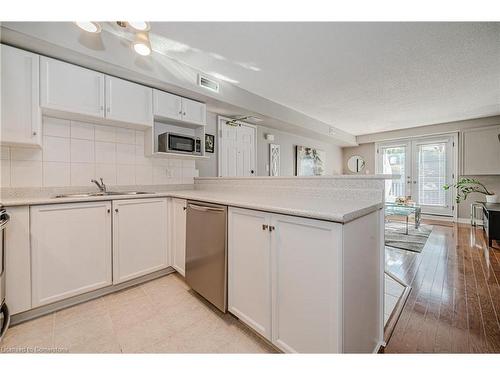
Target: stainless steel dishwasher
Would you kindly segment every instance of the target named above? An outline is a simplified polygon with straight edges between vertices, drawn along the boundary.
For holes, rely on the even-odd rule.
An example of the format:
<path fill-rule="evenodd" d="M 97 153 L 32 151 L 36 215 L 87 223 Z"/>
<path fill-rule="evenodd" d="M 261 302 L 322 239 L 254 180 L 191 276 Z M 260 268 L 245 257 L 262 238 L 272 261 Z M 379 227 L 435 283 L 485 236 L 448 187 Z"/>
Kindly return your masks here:
<path fill-rule="evenodd" d="M 185 273 L 187 282 L 190 287 L 223 312 L 227 312 L 227 207 L 203 202 L 188 201 L 187 207 L 186 230 L 186 268 Z"/>

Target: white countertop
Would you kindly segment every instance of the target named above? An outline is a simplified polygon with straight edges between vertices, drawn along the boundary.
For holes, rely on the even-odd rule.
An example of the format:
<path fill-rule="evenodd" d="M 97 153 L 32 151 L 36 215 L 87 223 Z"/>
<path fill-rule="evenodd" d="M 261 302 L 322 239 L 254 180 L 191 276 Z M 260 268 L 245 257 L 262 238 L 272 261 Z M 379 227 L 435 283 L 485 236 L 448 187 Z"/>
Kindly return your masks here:
<path fill-rule="evenodd" d="M 164 197 L 175 197 L 185 199 L 202 201 L 236 207 L 245 208 L 324 220 L 345 223 L 365 215 L 383 207 L 381 202 L 374 200 L 342 200 L 313 197 L 303 198 L 274 195 L 270 194 L 266 195 L 247 193 L 210 190 L 174 190 L 149 194 L 133 195 L 121 195 L 90 197 L 70 197 L 64 198 L 42 197 L 30 197 L 2 199 L 2 204 L 6 207 L 32 205 L 67 203 L 99 201 L 106 201 L 124 199 L 134 199 Z"/>

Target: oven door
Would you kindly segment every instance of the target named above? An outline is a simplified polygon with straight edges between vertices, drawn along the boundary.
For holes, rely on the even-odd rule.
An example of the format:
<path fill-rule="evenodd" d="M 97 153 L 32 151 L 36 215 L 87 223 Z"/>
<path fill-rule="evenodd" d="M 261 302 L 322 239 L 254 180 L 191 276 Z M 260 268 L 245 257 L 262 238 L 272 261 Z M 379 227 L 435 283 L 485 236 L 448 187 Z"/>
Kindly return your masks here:
<path fill-rule="evenodd" d="M 10 218 L 8 214 L 3 210 L 0 213 L 0 343 L 10 323 L 10 317 L 8 309 L 5 303 L 5 266 L 6 262 L 5 245 L 5 229 Z"/>
<path fill-rule="evenodd" d="M 195 139 L 192 137 L 186 136 L 170 133 L 168 136 L 168 145 L 169 151 L 180 152 L 191 153 L 195 153 Z"/>

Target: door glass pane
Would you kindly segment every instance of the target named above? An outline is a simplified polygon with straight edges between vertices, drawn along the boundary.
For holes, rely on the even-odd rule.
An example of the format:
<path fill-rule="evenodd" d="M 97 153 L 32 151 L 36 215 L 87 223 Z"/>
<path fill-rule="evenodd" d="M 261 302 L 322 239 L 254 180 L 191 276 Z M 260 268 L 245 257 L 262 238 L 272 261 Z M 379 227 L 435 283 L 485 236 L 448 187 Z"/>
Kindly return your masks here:
<path fill-rule="evenodd" d="M 446 207 L 446 192 L 443 187 L 446 183 L 447 177 L 446 143 L 434 143 L 430 144 L 418 145 L 417 151 L 418 153 L 418 188 L 418 203 L 421 205 Z"/>
<path fill-rule="evenodd" d="M 406 146 L 398 146 L 396 147 L 385 147 L 381 149 L 382 155 L 382 173 L 387 174 L 396 174 L 400 175 L 400 178 L 396 180 L 386 180 L 386 201 L 390 202 L 394 202 L 395 198 L 405 196 L 405 180 L 406 172 L 405 168 L 406 158 Z"/>

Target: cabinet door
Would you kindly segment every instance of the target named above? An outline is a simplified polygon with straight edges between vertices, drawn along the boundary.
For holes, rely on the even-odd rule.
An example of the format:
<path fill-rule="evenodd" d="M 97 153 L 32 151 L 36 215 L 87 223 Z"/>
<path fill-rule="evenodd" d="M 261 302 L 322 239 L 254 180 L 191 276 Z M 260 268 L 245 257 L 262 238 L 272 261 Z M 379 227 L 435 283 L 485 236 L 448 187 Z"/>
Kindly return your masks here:
<path fill-rule="evenodd" d="M 186 122 L 202 125 L 206 125 L 206 105 L 203 103 L 197 102 L 186 98 L 182 98 L 182 120 Z"/>
<path fill-rule="evenodd" d="M 106 76 L 106 118 L 112 120 L 143 125 L 151 127 L 153 123 L 152 92 L 151 88 L 111 76 Z"/>
<path fill-rule="evenodd" d="M 6 263 L 5 267 L 6 279 L 6 302 L 12 315 L 31 309 L 31 266 L 29 216 L 29 206 L 23 206 L 21 207 L 11 207 L 6 210 L 10 216 L 10 221 L 5 232 L 5 257 Z"/>
<path fill-rule="evenodd" d="M 28 52 L 5 45 L 1 45 L 1 109 L 1 144 L 33 146 L 41 146 L 41 113 L 39 105 L 39 56 Z"/>
<path fill-rule="evenodd" d="M 58 204 L 35 206 L 30 207 L 31 223 L 32 279 L 32 306 L 36 307 L 111 285 L 112 279 L 111 248 L 111 202 L 91 202 L 87 203 Z"/>
<path fill-rule="evenodd" d="M 341 350 L 341 289 L 340 256 L 342 236 L 342 224 L 274 214 L 270 223 L 275 229 L 271 232 L 273 317 L 272 318 L 272 342 L 285 352 L 313 353 L 334 353 Z"/>
<path fill-rule="evenodd" d="M 154 103 L 153 107 L 155 116 L 166 119 L 181 120 L 182 118 L 182 98 L 178 96 L 165 92 L 154 89 L 153 92 Z"/>
<path fill-rule="evenodd" d="M 167 267 L 167 201 L 165 197 L 160 199 L 141 199 L 119 200 L 113 202 L 113 284 L 117 284 Z"/>
<path fill-rule="evenodd" d="M 258 211 L 230 208 L 228 219 L 228 310 L 264 337 L 271 340 L 271 283 L 270 264 L 271 254 L 270 249 L 269 214 Z"/>
<path fill-rule="evenodd" d="M 487 175 L 500 174 L 500 127 L 491 127 L 487 128 L 466 130 L 463 134 L 463 175 Z"/>
<path fill-rule="evenodd" d="M 171 208 L 171 244 L 172 266 L 176 270 L 183 276 L 185 276 L 185 262 L 186 240 L 186 207 L 187 203 L 186 200 L 182 199 L 173 198 Z"/>
<path fill-rule="evenodd" d="M 104 74 L 77 66 L 46 57 L 41 57 L 41 106 L 48 109 L 104 118 Z"/>

